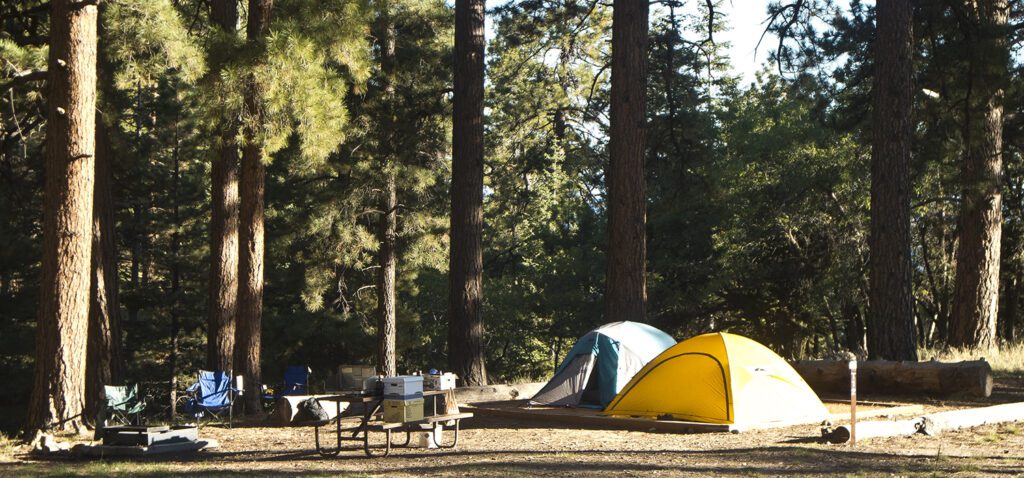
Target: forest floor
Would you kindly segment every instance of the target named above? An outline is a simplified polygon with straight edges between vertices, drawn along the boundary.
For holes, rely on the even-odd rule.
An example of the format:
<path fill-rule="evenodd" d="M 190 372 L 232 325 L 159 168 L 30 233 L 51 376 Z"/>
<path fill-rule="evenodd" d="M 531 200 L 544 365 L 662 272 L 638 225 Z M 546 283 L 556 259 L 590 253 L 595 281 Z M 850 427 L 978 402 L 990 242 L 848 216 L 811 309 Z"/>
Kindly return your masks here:
<path fill-rule="evenodd" d="M 568 425 L 478 417 L 466 421 L 457 450 L 396 449 L 389 458 L 366 458 L 360 450 L 347 451 L 334 458 L 321 458 L 314 450 L 312 428 L 264 427 L 257 423 L 230 428 L 203 427 L 201 435 L 219 440 L 220 448 L 187 456 L 156 456 L 143 459 L 91 461 L 33 460 L 11 445 L 0 452 L 0 476 L 126 475 L 151 477 L 175 475 L 204 476 L 497 476 L 711 476 L 990 476 L 1024 474 L 1024 424 L 1004 424 L 951 432 L 936 437 L 918 436 L 864 440 L 855 446 L 822 444 L 818 426 L 803 426 L 738 433 L 679 434 L 573 428 Z M 944 401 L 923 403 L 927 412 L 1024 400 L 1024 377 L 1004 376 L 997 379 L 997 389 L 992 398 L 981 402 Z"/>

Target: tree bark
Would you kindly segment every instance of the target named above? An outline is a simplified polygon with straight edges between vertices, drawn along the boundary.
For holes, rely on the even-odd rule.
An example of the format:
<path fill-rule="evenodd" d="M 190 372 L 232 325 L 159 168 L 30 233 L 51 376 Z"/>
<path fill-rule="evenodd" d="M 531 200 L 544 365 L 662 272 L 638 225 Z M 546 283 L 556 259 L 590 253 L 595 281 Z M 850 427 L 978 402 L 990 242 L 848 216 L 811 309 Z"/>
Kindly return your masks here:
<path fill-rule="evenodd" d="M 609 160 L 606 176 L 609 241 L 606 272 L 605 321 L 645 321 L 646 291 L 646 195 L 644 169 L 644 158 L 646 142 L 645 108 L 646 88 L 646 47 L 648 32 L 648 3 L 632 0 L 615 0 L 613 10 Z"/>
<path fill-rule="evenodd" d="M 226 119 L 222 127 L 221 140 L 211 166 L 210 279 L 207 330 L 207 368 L 211 370 L 232 370 L 235 339 L 235 323 L 237 311 L 238 277 L 238 233 L 239 209 L 238 184 L 239 164 L 238 149 L 235 139 L 238 124 Z M 211 7 L 211 19 L 226 33 L 234 35 L 237 23 L 237 0 L 213 0 Z"/>
<path fill-rule="evenodd" d="M 180 207 L 181 200 L 180 195 L 181 172 L 180 149 L 180 118 L 175 116 L 174 129 L 173 172 L 171 188 L 173 233 L 171 233 L 170 252 L 170 274 L 171 278 L 170 301 L 170 329 L 169 333 L 170 351 L 168 362 L 168 371 L 169 407 L 171 421 L 176 416 L 177 394 L 178 388 L 177 373 L 180 351 L 181 322 L 180 318 L 181 298 L 181 236 L 180 232 L 183 228 Z"/>
<path fill-rule="evenodd" d="M 877 38 L 875 44 L 875 74 L 873 82 L 873 138 L 871 168 L 871 227 L 869 239 L 869 306 L 867 336 L 869 357 L 873 359 L 916 360 L 916 331 L 914 325 L 911 262 L 910 204 L 910 160 L 912 125 L 913 6 L 911 0 L 879 0 L 877 7 Z"/>
<path fill-rule="evenodd" d="M 49 90 L 47 97 L 47 147 L 40 302 L 36 335 L 35 364 L 33 390 L 28 413 L 27 428 L 30 432 L 52 429 L 81 431 L 85 389 L 93 213 L 97 32 L 97 8 L 95 4 L 83 4 L 65 0 L 52 0 L 50 6 Z"/>
<path fill-rule="evenodd" d="M 120 311 L 118 279 L 115 222 L 112 189 L 113 180 L 111 167 L 112 155 L 106 128 L 101 117 L 97 112 L 96 126 L 95 178 L 92 249 L 92 282 L 90 288 L 90 303 L 87 355 L 86 416 L 94 418 L 102 405 L 103 386 L 121 384 L 123 380 L 123 362 L 121 346 Z"/>
<path fill-rule="evenodd" d="M 487 381 L 483 345 L 484 326 L 481 313 L 482 295 L 483 162 L 484 158 L 483 137 L 484 57 L 485 48 L 484 29 L 484 0 L 455 0 L 455 49 L 453 115 L 453 147 L 451 209 L 449 321 L 448 351 L 450 368 L 462 379 L 464 385 L 485 385 Z"/>
<path fill-rule="evenodd" d="M 958 225 L 959 236 L 956 257 L 956 271 L 950 345 L 957 347 L 990 347 L 996 345 L 1002 217 L 1001 209 L 1003 102 L 1003 90 L 1009 78 L 1008 69 L 1007 25 L 1009 10 L 1006 0 L 985 0 L 968 4 L 972 19 L 965 28 L 969 52 L 969 88 L 965 108 L 963 135 L 965 151 L 961 166 L 961 209 Z"/>
<path fill-rule="evenodd" d="M 397 258 L 396 236 L 397 232 L 397 207 L 396 162 L 394 145 L 395 137 L 395 53 L 396 45 L 394 21 L 391 17 L 390 4 L 383 2 L 384 38 L 382 49 L 382 63 L 384 86 L 384 98 L 385 120 L 383 125 L 382 157 L 383 155 L 384 186 L 381 217 L 379 227 L 380 250 L 378 256 L 379 267 L 378 278 L 378 372 L 386 376 L 397 376 L 396 343 L 396 299 L 395 282 Z"/>
<path fill-rule="evenodd" d="M 396 343 L 396 304 L 395 281 L 397 259 L 396 255 L 397 209 L 396 179 L 394 171 L 388 171 L 385 175 L 384 201 L 382 205 L 384 209 L 380 224 L 380 237 L 378 289 L 378 372 L 386 376 L 397 376 Z"/>
<path fill-rule="evenodd" d="M 260 412 L 262 407 L 260 394 L 261 376 L 260 366 L 264 260 L 264 218 L 265 168 L 262 147 L 257 141 L 254 126 L 260 124 L 260 107 L 255 84 L 256 78 L 252 77 L 246 95 L 245 104 L 251 120 L 244 129 L 245 142 L 242 154 L 240 180 L 240 241 L 238 311 L 238 320 L 236 331 L 235 367 L 244 377 L 244 385 L 247 391 L 244 395 L 245 408 L 248 413 Z M 272 0 L 250 0 L 247 33 L 250 43 L 260 42 L 269 33 L 269 28 Z"/>

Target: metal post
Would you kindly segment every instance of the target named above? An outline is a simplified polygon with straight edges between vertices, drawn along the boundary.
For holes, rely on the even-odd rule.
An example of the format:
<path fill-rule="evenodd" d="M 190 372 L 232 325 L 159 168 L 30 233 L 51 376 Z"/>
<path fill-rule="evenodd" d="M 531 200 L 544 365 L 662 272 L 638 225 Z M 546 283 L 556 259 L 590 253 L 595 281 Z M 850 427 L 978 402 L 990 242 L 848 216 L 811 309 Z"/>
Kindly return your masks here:
<path fill-rule="evenodd" d="M 850 437 L 850 442 L 851 446 L 856 446 L 856 407 L 857 403 L 856 394 L 857 389 L 856 388 L 857 382 L 856 378 L 857 372 L 857 361 L 854 360 L 849 361 L 850 379 L 850 407 L 851 418 Z"/>

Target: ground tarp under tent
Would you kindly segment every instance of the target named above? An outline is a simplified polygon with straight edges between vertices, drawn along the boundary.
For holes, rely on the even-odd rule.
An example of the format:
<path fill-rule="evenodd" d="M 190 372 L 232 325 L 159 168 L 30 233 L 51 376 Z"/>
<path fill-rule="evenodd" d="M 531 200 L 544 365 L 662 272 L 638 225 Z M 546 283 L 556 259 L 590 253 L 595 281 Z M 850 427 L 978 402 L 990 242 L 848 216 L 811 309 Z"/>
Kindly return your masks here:
<path fill-rule="evenodd" d="M 579 339 L 556 370 L 552 378 L 530 401 L 530 405 L 563 406 L 582 406 L 602 408 L 609 403 L 628 381 L 652 359 L 676 343 L 674 339 L 657 328 L 640 323 L 624 321 L 607 324 L 589 332 Z"/>
<path fill-rule="evenodd" d="M 821 421 L 829 417 L 828 411 L 814 392 L 786 361 L 766 347 L 748 338 L 728 333 L 711 333 L 688 339 L 666 350 L 647 364 L 622 390 L 605 409 L 605 415 L 661 418 L 733 425 L 737 429 Z"/>

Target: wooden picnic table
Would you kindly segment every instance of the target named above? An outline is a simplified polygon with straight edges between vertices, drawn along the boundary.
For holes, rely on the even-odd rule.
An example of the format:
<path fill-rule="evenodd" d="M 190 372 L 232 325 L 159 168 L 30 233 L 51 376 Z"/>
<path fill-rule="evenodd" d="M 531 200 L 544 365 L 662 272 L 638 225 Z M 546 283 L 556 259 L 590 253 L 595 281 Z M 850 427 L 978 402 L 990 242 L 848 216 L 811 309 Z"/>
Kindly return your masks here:
<path fill-rule="evenodd" d="M 447 395 L 445 390 L 423 391 L 424 399 L 432 398 L 433 413 L 419 420 L 404 422 L 385 422 L 378 417 L 385 397 L 379 394 L 367 395 L 357 392 L 345 392 L 334 395 L 316 397 L 319 402 L 334 402 L 338 412 L 335 418 L 313 422 L 316 450 L 321 456 L 328 457 L 336 456 L 343 450 L 342 441 L 362 441 L 364 453 L 369 457 L 386 456 L 390 453 L 392 447 L 405 447 L 410 444 L 412 432 L 430 431 L 431 441 L 439 448 L 454 448 L 458 443 L 460 420 L 474 416 L 470 413 L 437 414 L 437 397 Z M 333 421 L 335 425 L 336 443 L 335 448 L 324 448 L 320 442 L 320 427 L 329 426 Z M 341 403 L 361 403 L 364 408 L 362 416 L 342 417 Z M 451 444 L 438 443 L 434 430 L 439 427 L 443 430 L 446 423 L 452 426 L 454 434 Z M 385 440 L 383 445 L 370 445 L 371 432 L 382 433 Z M 392 444 L 391 434 L 405 431 L 407 440 L 402 444 Z M 453 393 L 446 396 L 454 398 Z"/>

